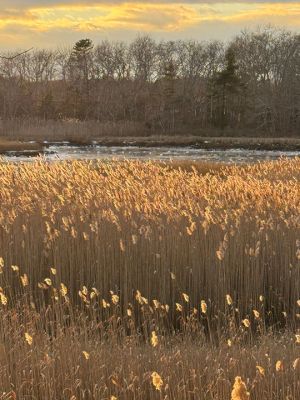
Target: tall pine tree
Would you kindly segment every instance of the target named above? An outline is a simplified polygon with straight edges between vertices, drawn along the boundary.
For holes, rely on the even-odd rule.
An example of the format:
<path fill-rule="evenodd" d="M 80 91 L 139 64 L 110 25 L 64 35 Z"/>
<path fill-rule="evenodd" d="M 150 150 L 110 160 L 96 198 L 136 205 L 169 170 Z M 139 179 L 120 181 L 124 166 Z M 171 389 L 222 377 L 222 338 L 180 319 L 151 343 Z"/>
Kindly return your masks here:
<path fill-rule="evenodd" d="M 211 114 L 212 122 L 218 127 L 223 129 L 227 127 L 232 119 L 236 116 L 240 117 L 241 110 L 240 109 L 241 102 L 240 97 L 245 87 L 238 74 L 238 65 L 237 67 L 234 51 L 230 46 L 225 55 L 225 64 L 224 69 L 216 74 L 212 79 L 211 106 Z"/>
<path fill-rule="evenodd" d="M 88 113 L 90 101 L 90 75 L 92 59 L 92 55 L 91 52 L 94 46 L 92 40 L 88 39 L 82 39 L 76 42 L 71 53 L 69 63 L 69 68 L 71 83 L 71 88 L 74 106 L 73 117 L 82 119 L 86 118 Z"/>

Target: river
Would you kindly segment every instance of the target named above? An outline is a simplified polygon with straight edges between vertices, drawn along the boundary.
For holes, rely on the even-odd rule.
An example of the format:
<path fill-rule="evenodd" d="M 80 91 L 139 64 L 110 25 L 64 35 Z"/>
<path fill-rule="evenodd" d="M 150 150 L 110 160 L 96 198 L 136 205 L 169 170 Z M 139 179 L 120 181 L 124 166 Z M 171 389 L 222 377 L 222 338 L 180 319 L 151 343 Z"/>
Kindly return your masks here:
<path fill-rule="evenodd" d="M 205 149 L 189 147 L 160 147 L 114 146 L 102 146 L 98 145 L 90 146 L 76 146 L 65 143 L 54 144 L 48 146 L 44 151 L 42 155 L 46 161 L 73 160 L 114 159 L 131 159 L 154 160 L 168 161 L 169 160 L 188 160 L 231 163 L 250 163 L 269 160 L 275 160 L 281 157 L 286 157 L 291 158 L 300 156 L 300 151 L 255 150 L 239 149 L 228 149 L 224 150 L 216 149 Z M 19 153 L 13 152 L 8 152 L 2 158 L 6 161 L 18 162 L 33 161 L 40 157 L 36 153 L 28 151 Z"/>

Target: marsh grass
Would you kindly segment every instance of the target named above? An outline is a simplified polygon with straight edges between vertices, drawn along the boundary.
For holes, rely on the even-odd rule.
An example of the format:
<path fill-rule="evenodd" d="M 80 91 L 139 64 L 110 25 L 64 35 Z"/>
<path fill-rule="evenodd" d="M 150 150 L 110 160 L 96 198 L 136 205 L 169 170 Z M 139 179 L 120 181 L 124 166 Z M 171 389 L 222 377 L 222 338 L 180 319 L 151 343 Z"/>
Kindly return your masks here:
<path fill-rule="evenodd" d="M 131 161 L 106 163 L 98 162 L 75 162 L 21 164 L 1 163 L 0 168 L 0 270 L 1 329 L 0 334 L 0 399 L 159 399 L 230 399 L 236 377 L 240 376 L 251 399 L 297 399 L 300 393 L 299 380 L 299 334 L 300 222 L 300 159 L 281 161 L 238 167 L 225 167 L 201 173 L 195 168 Z"/>
<path fill-rule="evenodd" d="M 291 151 L 296 151 L 300 149 L 300 140 L 297 136 L 285 137 L 274 137 L 258 136 L 253 132 L 243 130 L 235 133 L 234 137 L 232 129 L 228 130 L 205 129 L 199 130 L 189 128 L 169 135 L 147 129 L 144 123 L 129 121 L 104 122 L 95 120 L 87 120 L 81 121 L 75 118 L 67 118 L 55 120 L 47 120 L 35 118 L 15 118 L 17 119 L 0 120 L 0 136 L 9 140 L 22 142 L 35 141 L 39 143 L 48 142 L 58 142 L 67 141 L 75 145 L 90 145 L 95 142 L 100 145 L 109 146 L 131 146 L 152 147 L 163 146 L 167 147 L 180 146 L 191 146 L 206 149 L 241 149 Z"/>

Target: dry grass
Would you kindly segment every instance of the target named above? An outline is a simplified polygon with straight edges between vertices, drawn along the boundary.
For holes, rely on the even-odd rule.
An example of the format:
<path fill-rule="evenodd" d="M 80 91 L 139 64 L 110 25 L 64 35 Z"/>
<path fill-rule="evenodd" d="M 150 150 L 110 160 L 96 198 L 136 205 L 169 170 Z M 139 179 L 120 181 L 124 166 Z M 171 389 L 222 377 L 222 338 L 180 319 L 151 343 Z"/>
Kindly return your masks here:
<path fill-rule="evenodd" d="M 223 170 L 226 166 L 226 164 L 221 162 L 195 161 L 197 160 L 177 160 L 175 159 L 170 161 L 156 161 L 156 165 L 160 166 L 166 170 L 177 170 L 186 172 L 190 173 L 195 172 L 201 175 L 210 174 L 216 174 Z"/>
<path fill-rule="evenodd" d="M 27 119 L 16 119 L 12 120 L 4 120 L 0 121 L 0 135 L 14 140 L 23 141 L 34 140 L 39 142 L 46 141 L 68 141 L 77 145 L 87 145 L 95 141 L 100 145 L 113 146 L 135 145 L 136 146 L 196 146 L 206 149 L 221 149 L 238 148 L 272 150 L 300 150 L 300 139 L 296 137 L 283 137 L 279 138 L 261 137 L 250 137 L 249 132 L 241 131 L 235 137 L 229 136 L 233 133 L 229 131 L 204 130 L 179 132 L 175 135 L 155 135 L 153 132 L 146 129 L 144 124 L 138 122 L 122 121 L 113 122 L 89 121 L 80 121 L 75 119 L 53 120 Z"/>
<path fill-rule="evenodd" d="M 299 330 L 300 302 L 299 284 L 300 278 L 300 159 L 238 167 L 224 167 L 202 175 L 195 169 L 171 167 L 163 164 L 135 162 L 76 162 L 21 164 L 1 163 L 0 168 L 0 247 L 1 251 L 0 298 L 0 375 L 1 399 L 150 399 L 188 399 L 241 400 L 250 396 L 251 400 L 298 399 L 300 394 Z"/>
<path fill-rule="evenodd" d="M 4 120 L 0 121 L 0 135 L 7 137 L 13 140 L 21 140 L 50 141 L 67 141 L 81 145 L 89 144 L 93 139 L 101 137 L 117 137 L 121 138 L 125 136 L 142 136 L 145 134 L 143 124 L 135 122 L 125 121 L 118 122 L 84 121 L 80 121 L 76 119 L 50 120 L 42 120 L 41 119 L 22 119 Z"/>

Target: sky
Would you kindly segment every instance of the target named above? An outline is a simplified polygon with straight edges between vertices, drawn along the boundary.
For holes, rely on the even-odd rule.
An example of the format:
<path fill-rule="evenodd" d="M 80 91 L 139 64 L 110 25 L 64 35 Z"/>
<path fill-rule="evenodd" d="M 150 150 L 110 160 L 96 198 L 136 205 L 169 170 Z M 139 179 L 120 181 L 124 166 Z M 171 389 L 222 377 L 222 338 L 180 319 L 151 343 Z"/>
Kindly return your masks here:
<path fill-rule="evenodd" d="M 118 0 L 104 0 L 100 1 L 88 0 L 0 0 L 0 49 L 20 49 L 29 47 L 44 48 L 52 48 L 72 45 L 81 38 L 89 38 L 97 43 L 104 39 L 129 41 L 139 35 L 149 34 L 157 40 L 193 39 L 202 40 L 218 39 L 228 40 L 243 29 L 251 29 L 270 24 L 300 32 L 300 1 L 270 1 L 258 0 L 254 1 L 244 0 L 235 1 L 229 0 L 156 0 L 152 1 L 130 0 L 126 1 Z"/>

